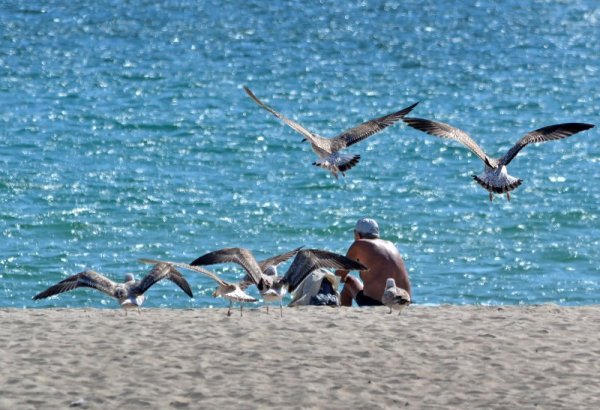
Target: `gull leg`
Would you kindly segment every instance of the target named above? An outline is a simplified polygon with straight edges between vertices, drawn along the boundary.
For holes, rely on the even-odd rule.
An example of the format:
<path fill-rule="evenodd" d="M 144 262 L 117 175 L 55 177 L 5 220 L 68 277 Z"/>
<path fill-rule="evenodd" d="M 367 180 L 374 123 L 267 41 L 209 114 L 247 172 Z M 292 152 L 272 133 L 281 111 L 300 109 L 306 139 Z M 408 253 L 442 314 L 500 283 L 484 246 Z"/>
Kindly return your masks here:
<path fill-rule="evenodd" d="M 490 191 L 489 194 L 489 199 L 491 203 L 493 200 L 493 195 Z"/>
<path fill-rule="evenodd" d="M 387 313 L 391 314 L 392 312 L 392 308 L 390 305 L 390 311 Z"/>
<path fill-rule="evenodd" d="M 243 315 L 243 303 L 241 303 L 240 306 L 240 317 L 244 316 Z"/>
<path fill-rule="evenodd" d="M 508 192 L 506 193 L 507 199 L 509 202 L 510 200 L 510 192 Z"/>
<path fill-rule="evenodd" d="M 267 301 L 266 306 L 267 315 L 269 312 L 269 305 Z"/>
<path fill-rule="evenodd" d="M 230 303 L 229 308 L 227 314 L 227 316 L 231 316 L 231 312 L 232 302 L 230 299 Z"/>
<path fill-rule="evenodd" d="M 283 317 L 283 312 L 282 314 L 283 308 L 282 303 L 282 299 L 280 299 L 280 317 Z"/>
<path fill-rule="evenodd" d="M 140 316 L 141 314 L 141 310 L 139 306 L 137 307 L 138 313 Z"/>

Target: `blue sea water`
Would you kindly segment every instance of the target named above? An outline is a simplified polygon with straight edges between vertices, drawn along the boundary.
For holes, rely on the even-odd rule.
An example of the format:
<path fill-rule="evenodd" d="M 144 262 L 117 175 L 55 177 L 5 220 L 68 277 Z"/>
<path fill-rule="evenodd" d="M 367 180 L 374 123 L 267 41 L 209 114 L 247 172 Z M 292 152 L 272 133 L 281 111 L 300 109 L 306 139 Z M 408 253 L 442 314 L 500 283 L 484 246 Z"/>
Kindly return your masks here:
<path fill-rule="evenodd" d="M 526 147 L 510 165 L 511 174 L 525 180 L 508 201 L 500 195 L 490 204 L 487 193 L 473 182 L 470 175 L 482 171 L 482 163 L 461 145 L 422 134 L 400 123 L 347 150 L 361 156 L 361 163 L 337 181 L 310 163 L 316 158 L 301 136 L 255 105 L 241 89 L 246 84 L 272 106 L 319 134 L 330 137 L 354 125 L 420 101 L 412 115 L 447 122 L 467 131 L 493 156 L 500 156 L 527 131 L 560 122 L 600 122 L 600 6 L 596 0 L 422 1 L 192 1 L 99 0 L 91 2 L 13 0 L 0 3 L 0 307 L 118 307 L 107 295 L 85 288 L 33 303 L 30 297 L 50 285 L 84 269 L 93 269 L 119 281 L 127 271 L 142 276 L 149 267 L 135 262 L 143 256 L 188 262 L 207 251 L 230 246 L 248 247 L 261 259 L 303 245 L 344 253 L 351 242 L 354 223 L 362 215 L 378 219 L 383 237 L 394 242 L 407 262 L 416 302 L 435 304 L 600 304 L 600 136 L 597 128 L 560 141 Z M 148 292 L 147 307 L 221 307 L 227 302 L 209 297 L 215 283 L 190 271 L 186 275 L 197 297 L 191 300 L 170 282 L 158 283 Z M 235 265 L 213 267 L 231 281 L 243 274 Z"/>

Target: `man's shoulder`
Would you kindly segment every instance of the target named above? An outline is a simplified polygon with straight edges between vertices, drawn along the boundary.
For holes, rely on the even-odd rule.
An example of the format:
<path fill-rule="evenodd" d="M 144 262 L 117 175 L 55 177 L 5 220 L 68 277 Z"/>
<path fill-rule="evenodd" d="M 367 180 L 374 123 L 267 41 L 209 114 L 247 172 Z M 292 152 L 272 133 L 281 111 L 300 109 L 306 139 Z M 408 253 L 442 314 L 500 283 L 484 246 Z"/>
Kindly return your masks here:
<path fill-rule="evenodd" d="M 361 248 L 371 248 L 375 247 L 378 248 L 383 246 L 387 246 L 393 243 L 390 243 L 392 242 L 379 238 L 375 238 L 371 239 L 367 238 L 362 238 L 360 239 L 356 239 L 352 245 L 352 247 Z"/>
<path fill-rule="evenodd" d="M 366 243 L 371 244 L 388 243 L 392 243 L 389 241 L 384 239 L 378 238 L 361 238 L 355 240 L 355 243 Z"/>
<path fill-rule="evenodd" d="M 354 252 L 365 252 L 388 253 L 397 253 L 398 251 L 397 247 L 395 246 L 393 242 L 386 240 L 380 238 L 370 239 L 361 238 L 354 241 L 349 250 L 352 250 Z"/>

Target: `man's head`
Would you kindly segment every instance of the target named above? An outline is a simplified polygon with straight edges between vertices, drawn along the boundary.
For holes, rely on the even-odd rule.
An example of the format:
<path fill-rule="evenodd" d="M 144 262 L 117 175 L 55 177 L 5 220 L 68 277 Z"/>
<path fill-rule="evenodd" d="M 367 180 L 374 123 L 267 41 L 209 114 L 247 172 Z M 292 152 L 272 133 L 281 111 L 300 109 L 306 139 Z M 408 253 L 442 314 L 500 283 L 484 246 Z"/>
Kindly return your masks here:
<path fill-rule="evenodd" d="M 357 221 L 354 231 L 358 238 L 363 239 L 374 239 L 379 238 L 379 227 L 376 221 L 370 218 L 362 218 Z"/>

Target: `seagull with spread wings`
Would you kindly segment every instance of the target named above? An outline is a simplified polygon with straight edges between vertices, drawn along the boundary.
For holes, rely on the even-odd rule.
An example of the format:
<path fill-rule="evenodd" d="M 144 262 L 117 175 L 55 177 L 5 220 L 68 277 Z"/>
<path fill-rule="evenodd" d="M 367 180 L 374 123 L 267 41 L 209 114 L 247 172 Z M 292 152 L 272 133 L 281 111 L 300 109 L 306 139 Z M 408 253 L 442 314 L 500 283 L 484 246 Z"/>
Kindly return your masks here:
<path fill-rule="evenodd" d="M 282 299 L 289 292 L 293 292 L 304 280 L 310 273 L 319 268 L 341 269 L 348 270 L 368 270 L 365 266 L 342 255 L 319 249 L 308 249 L 296 250 L 296 256 L 284 276 L 277 275 L 276 264 L 270 264 L 263 270 L 250 251 L 243 248 L 228 248 L 208 253 L 195 260 L 192 264 L 199 265 L 208 265 L 232 262 L 236 263 L 243 267 L 251 278 L 255 278 L 254 282 L 266 303 L 280 301 L 280 313 L 282 317 Z"/>
<path fill-rule="evenodd" d="M 294 250 L 271 257 L 257 262 L 253 255 L 248 249 L 242 248 L 225 248 L 205 254 L 194 260 L 191 264 L 193 266 L 203 266 L 221 263 L 235 263 L 243 267 L 247 273 L 240 283 L 240 287 L 243 291 L 253 284 L 259 286 L 263 280 L 269 281 L 268 275 L 272 275 L 274 269 L 276 273 L 276 267 L 297 254 L 303 247 L 299 247 Z"/>
<path fill-rule="evenodd" d="M 87 270 L 71 276 L 41 292 L 33 297 L 33 300 L 43 299 L 60 293 L 65 292 L 81 287 L 87 287 L 99 290 L 116 299 L 125 310 L 127 315 L 127 309 L 135 308 L 139 309 L 145 300 L 144 293 L 154 284 L 163 279 L 167 279 L 173 282 L 181 288 L 189 297 L 193 297 L 192 291 L 188 283 L 181 273 L 171 266 L 158 263 L 142 280 L 136 281 L 132 273 L 127 274 L 123 283 L 117 283 L 107 278 L 101 274 L 91 270 Z"/>
<path fill-rule="evenodd" d="M 484 170 L 483 174 L 472 176 L 476 182 L 489 192 L 489 200 L 493 201 L 493 193 L 506 193 L 507 198 L 510 202 L 510 192 L 522 184 L 522 180 L 509 175 L 506 167 L 524 147 L 529 144 L 562 139 L 594 127 L 592 124 L 578 123 L 565 123 L 547 126 L 527 133 L 501 158 L 491 158 L 481 148 L 466 132 L 447 124 L 419 118 L 403 118 L 404 122 L 414 128 L 434 136 L 455 140 L 463 144 L 484 162 Z"/>
<path fill-rule="evenodd" d="M 299 133 L 310 143 L 313 150 L 319 158 L 313 165 L 321 167 L 330 171 L 333 176 L 337 179 L 340 172 L 344 177 L 346 172 L 358 163 L 360 159 L 360 155 L 343 154 L 340 151 L 379 132 L 398 121 L 410 112 L 418 103 L 414 104 L 399 111 L 374 119 L 365 122 L 355 127 L 345 131 L 333 138 L 326 138 L 319 135 L 308 130 L 298 123 L 286 117 L 265 104 L 255 96 L 255 95 L 248 87 L 244 86 L 245 92 L 261 107 L 269 112 Z"/>
<path fill-rule="evenodd" d="M 164 264 L 170 266 L 182 268 L 196 272 L 208 277 L 218 283 L 218 286 L 212 294 L 213 297 L 218 297 L 220 296 L 230 301 L 230 303 L 227 315 L 231 317 L 231 308 L 234 301 L 240 302 L 240 316 L 243 316 L 243 307 L 242 303 L 247 302 L 256 302 L 257 300 L 253 297 L 249 295 L 241 289 L 238 283 L 230 283 L 223 280 L 216 274 L 200 267 L 178 262 L 157 260 L 155 259 L 142 258 L 142 259 L 137 260 L 142 263 L 153 264 Z"/>

